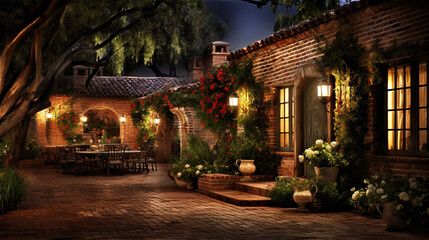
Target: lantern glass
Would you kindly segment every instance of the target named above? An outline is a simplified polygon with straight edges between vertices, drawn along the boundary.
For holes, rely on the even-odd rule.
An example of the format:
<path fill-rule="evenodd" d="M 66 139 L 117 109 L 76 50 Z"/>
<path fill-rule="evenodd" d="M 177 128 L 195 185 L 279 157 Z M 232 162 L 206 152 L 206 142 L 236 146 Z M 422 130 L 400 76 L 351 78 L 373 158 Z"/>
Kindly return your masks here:
<path fill-rule="evenodd" d="M 159 124 L 160 120 L 159 118 L 155 118 L 154 120 L 154 124 L 157 125 Z"/>
<path fill-rule="evenodd" d="M 238 95 L 236 94 L 232 94 L 229 98 L 229 103 L 230 107 L 237 107 L 238 105 Z"/>
<path fill-rule="evenodd" d="M 123 114 L 120 118 L 121 123 L 122 122 L 125 122 L 126 119 L 124 115 Z"/>
<path fill-rule="evenodd" d="M 82 122 L 87 122 L 87 117 L 85 116 L 83 116 L 80 118 Z"/>
<path fill-rule="evenodd" d="M 46 118 L 49 119 L 50 119 L 54 116 L 53 115 L 51 112 L 47 112 L 46 114 Z"/>
<path fill-rule="evenodd" d="M 321 101 L 326 103 L 331 95 L 331 86 L 328 81 L 324 80 L 326 79 L 321 79 L 317 87 L 317 95 L 318 97 Z"/>

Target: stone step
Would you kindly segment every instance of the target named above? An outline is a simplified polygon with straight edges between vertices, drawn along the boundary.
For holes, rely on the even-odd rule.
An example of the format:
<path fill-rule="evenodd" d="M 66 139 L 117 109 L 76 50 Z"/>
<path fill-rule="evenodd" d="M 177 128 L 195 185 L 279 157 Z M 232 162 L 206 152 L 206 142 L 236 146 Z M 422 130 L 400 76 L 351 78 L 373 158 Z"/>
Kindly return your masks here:
<path fill-rule="evenodd" d="M 262 181 L 258 182 L 235 182 L 234 185 L 235 190 L 236 190 L 265 197 L 269 197 L 269 195 L 272 190 L 275 186 L 276 182 L 274 181 Z"/>
<path fill-rule="evenodd" d="M 268 206 L 271 200 L 270 198 L 257 195 L 244 192 L 236 190 L 211 190 L 206 192 L 206 196 L 207 195 L 216 199 L 236 205 L 241 206 Z"/>

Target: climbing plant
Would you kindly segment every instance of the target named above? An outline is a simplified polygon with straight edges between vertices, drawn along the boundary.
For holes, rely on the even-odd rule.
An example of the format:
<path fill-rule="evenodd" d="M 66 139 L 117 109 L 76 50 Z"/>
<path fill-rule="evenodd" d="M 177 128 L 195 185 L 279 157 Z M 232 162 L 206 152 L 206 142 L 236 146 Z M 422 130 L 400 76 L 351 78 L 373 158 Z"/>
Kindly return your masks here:
<path fill-rule="evenodd" d="M 368 68 L 369 64 L 369 50 L 358 43 L 358 38 L 354 36 L 350 28 L 346 26 L 336 33 L 334 40 L 330 43 L 322 37 L 316 38 L 317 41 L 324 40 L 326 44 L 318 50 L 323 56 L 315 61 L 320 65 L 323 72 L 327 77 L 333 76 L 335 80 L 335 105 L 334 116 L 335 120 L 334 125 L 335 135 L 343 150 L 344 156 L 349 163 L 346 176 L 352 179 L 356 176 L 362 176 L 367 174 L 368 170 L 368 163 L 364 155 L 366 147 L 365 142 L 365 138 L 368 128 L 368 111 L 369 87 L 370 73 Z"/>
<path fill-rule="evenodd" d="M 73 97 L 72 99 L 63 103 L 55 105 L 56 106 L 51 107 L 50 112 L 53 112 L 53 119 L 55 120 L 56 124 L 62 135 L 69 145 L 74 144 L 83 143 L 83 138 L 82 134 L 75 133 L 79 125 L 79 118 L 73 109 Z"/>

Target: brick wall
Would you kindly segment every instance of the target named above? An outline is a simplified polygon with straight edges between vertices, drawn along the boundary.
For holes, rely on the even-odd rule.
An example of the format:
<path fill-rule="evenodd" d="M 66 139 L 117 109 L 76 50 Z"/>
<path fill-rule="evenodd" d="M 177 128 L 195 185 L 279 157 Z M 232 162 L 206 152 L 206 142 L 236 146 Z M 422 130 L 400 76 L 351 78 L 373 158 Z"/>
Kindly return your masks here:
<path fill-rule="evenodd" d="M 202 193 L 206 193 L 211 190 L 216 190 L 233 189 L 234 187 L 234 183 L 238 181 L 242 178 L 242 176 L 238 176 L 222 174 L 204 174 L 204 176 L 198 179 L 198 191 Z"/>
<path fill-rule="evenodd" d="M 418 6 L 414 1 L 408 2 L 388 1 L 383 3 L 365 8 L 330 21 L 284 39 L 272 43 L 241 56 L 233 55 L 232 61 L 240 61 L 255 56 L 254 63 L 254 74 L 257 79 L 264 82 L 271 90 L 266 96 L 267 99 L 275 99 L 274 89 L 278 87 L 295 86 L 301 69 L 307 64 L 313 64 L 313 59 L 319 56 L 316 48 L 320 45 L 314 41 L 314 36 L 323 34 L 328 40 L 332 40 L 337 30 L 348 23 L 352 28 L 360 43 L 369 48 L 376 40 L 380 40 L 380 47 L 386 47 L 395 44 L 422 42 L 429 41 L 429 10 Z M 277 114 L 275 105 L 268 113 L 268 122 L 270 126 L 268 130 L 269 142 L 272 147 L 277 148 Z M 370 116 L 369 131 L 366 141 L 371 144 L 374 140 L 374 133 L 376 129 L 377 115 L 373 95 L 370 99 Z M 296 174 L 297 153 L 293 157 L 285 155 L 278 173 L 292 173 Z M 296 141 L 303 141 L 303 136 L 295 136 Z M 298 108 L 303 106 L 295 106 Z"/>

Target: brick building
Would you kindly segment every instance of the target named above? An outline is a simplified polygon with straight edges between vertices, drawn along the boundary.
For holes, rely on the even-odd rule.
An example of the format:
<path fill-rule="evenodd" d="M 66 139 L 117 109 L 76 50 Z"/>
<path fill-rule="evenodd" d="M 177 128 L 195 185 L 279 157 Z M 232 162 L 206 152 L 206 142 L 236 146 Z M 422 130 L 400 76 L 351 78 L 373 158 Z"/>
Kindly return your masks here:
<path fill-rule="evenodd" d="M 382 49 L 396 44 L 413 43 L 423 44 L 429 42 L 429 5 L 418 1 L 379 1 L 372 4 L 353 2 L 287 29 L 281 31 L 230 54 L 229 61 L 240 61 L 254 56 L 254 74 L 257 79 L 264 82 L 271 91 L 264 97 L 276 103 L 268 115 L 270 144 L 283 159 L 278 171 L 280 175 L 301 175 L 303 171 L 302 166 L 298 161 L 298 156 L 317 139 L 332 140 L 332 117 L 317 98 L 317 85 L 322 76 L 317 70 L 314 58 L 319 57 L 317 49 L 321 43 L 315 42 L 315 36 L 323 35 L 329 40 L 333 40 L 335 34 L 343 25 L 349 25 L 361 44 L 369 49 L 378 40 Z M 410 56 L 402 59 L 387 59 L 386 67 L 385 89 L 377 97 L 373 94 L 369 98 L 370 106 L 369 132 L 366 139 L 371 147 L 368 153 L 371 163 L 372 174 L 418 175 L 429 176 L 429 151 L 427 147 L 428 137 L 427 58 L 414 58 Z M 391 83 L 397 81 L 397 85 Z"/>

